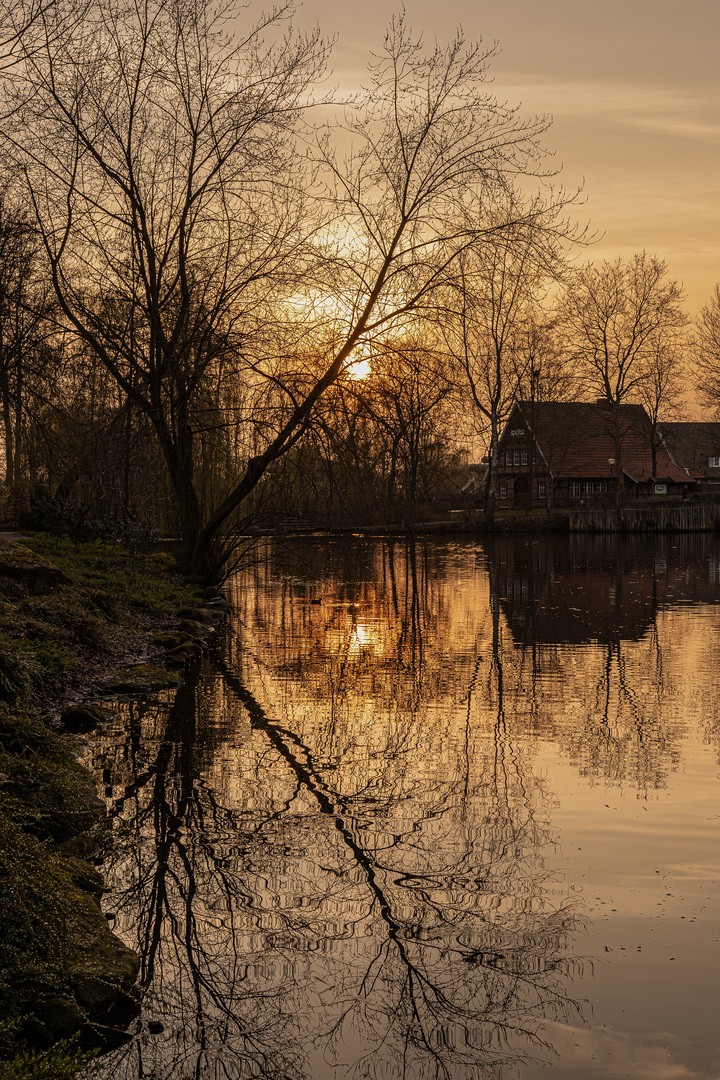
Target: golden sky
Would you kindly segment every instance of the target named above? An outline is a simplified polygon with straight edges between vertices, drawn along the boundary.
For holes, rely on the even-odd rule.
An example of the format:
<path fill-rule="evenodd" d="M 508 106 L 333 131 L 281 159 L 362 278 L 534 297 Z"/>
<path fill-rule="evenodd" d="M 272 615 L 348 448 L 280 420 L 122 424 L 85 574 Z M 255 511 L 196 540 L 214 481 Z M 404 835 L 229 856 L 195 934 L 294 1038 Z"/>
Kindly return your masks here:
<path fill-rule="evenodd" d="M 708 301 L 713 284 L 720 279 L 720 63 L 720 4 L 713 0 L 603 0 L 603 4 L 580 0 L 500 0 L 493 4 L 459 0 L 406 0 L 407 23 L 429 40 L 446 41 L 460 23 L 467 38 L 499 43 L 501 51 L 491 67 L 498 98 L 522 104 L 526 114 L 552 114 L 554 124 L 545 138 L 569 188 L 583 183 L 587 201 L 579 213 L 602 236 L 588 254 L 597 259 L 647 250 L 667 260 L 671 275 L 685 283 L 691 313 Z M 307 0 L 297 21 L 303 26 L 318 22 L 325 33 L 339 35 L 333 54 L 334 77 L 345 86 L 362 81 L 369 51 L 381 48 L 385 27 L 393 8 L 383 1 Z"/>

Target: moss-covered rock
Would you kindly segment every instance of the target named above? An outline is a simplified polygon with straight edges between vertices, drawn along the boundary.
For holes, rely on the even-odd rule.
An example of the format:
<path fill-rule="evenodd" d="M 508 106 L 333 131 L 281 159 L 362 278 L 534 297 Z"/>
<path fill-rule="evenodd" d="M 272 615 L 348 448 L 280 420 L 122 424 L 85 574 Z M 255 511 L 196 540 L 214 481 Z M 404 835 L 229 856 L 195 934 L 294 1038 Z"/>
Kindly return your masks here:
<path fill-rule="evenodd" d="M 183 684 L 183 680 L 175 674 L 165 669 L 148 665 L 135 665 L 123 670 L 110 672 L 103 681 L 102 686 L 104 693 L 122 695 L 141 695 L 159 691 L 164 689 L 177 688 Z"/>
<path fill-rule="evenodd" d="M 73 885 L 82 892 L 92 896 L 98 905 L 102 896 L 106 890 L 103 879 L 96 867 L 85 858 L 71 853 L 66 846 L 61 852 L 64 866 L 69 875 Z"/>
<path fill-rule="evenodd" d="M 193 620 L 183 619 L 179 626 L 179 630 L 187 634 L 196 638 L 203 639 L 210 636 L 215 631 L 215 625 L 210 625 Z"/>
<path fill-rule="evenodd" d="M 162 631 L 155 634 L 153 638 L 155 644 L 164 649 L 171 649 L 180 645 L 187 641 L 188 635 L 177 630 L 175 631 Z"/>
<path fill-rule="evenodd" d="M 50 1038 L 54 1041 L 68 1038 L 77 1032 L 86 1019 L 81 1008 L 72 996 L 58 996 L 49 999 L 43 1003 L 39 1011 L 39 1020 L 48 1033 Z"/>
<path fill-rule="evenodd" d="M 204 608 L 184 608 L 179 611 L 178 616 L 182 621 L 190 621 L 200 623 L 201 625 L 215 627 L 218 621 L 218 613 L 214 613 Z"/>
<path fill-rule="evenodd" d="M 139 957 L 122 943 L 120 939 L 109 930 L 106 919 L 95 900 L 90 894 L 78 890 L 76 906 L 71 914 L 71 932 L 74 946 L 69 973 L 69 982 L 75 999 L 89 1019 L 109 1012 L 116 1001 L 132 987 L 138 974 L 140 962 Z"/>
<path fill-rule="evenodd" d="M 62 711 L 60 718 L 61 723 L 66 730 L 75 734 L 85 734 L 108 722 L 112 715 L 108 710 L 93 704 L 86 705 L 74 705 Z"/>
<path fill-rule="evenodd" d="M 199 656 L 202 651 L 202 643 L 189 640 L 168 651 L 166 659 L 168 663 L 176 667 L 183 666 Z"/>
<path fill-rule="evenodd" d="M 31 594 L 35 595 L 49 593 L 60 584 L 71 584 L 70 580 L 61 569 L 31 549 L 21 544 L 0 540 L 0 575 L 23 583 Z"/>

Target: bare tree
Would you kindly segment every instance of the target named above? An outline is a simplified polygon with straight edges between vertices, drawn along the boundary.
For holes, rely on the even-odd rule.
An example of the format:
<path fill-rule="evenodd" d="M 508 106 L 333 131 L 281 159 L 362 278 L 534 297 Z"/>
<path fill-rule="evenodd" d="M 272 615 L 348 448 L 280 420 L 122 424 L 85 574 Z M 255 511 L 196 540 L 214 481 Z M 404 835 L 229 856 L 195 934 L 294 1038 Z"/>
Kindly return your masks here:
<path fill-rule="evenodd" d="M 263 505 L 306 521 L 329 526 L 409 522 L 455 490 L 456 450 L 456 418 L 452 409 L 453 388 L 442 353 L 428 332 L 419 336 L 392 337 L 375 342 L 340 377 L 315 408 L 311 427 L 303 441 L 269 469 L 263 484 Z"/>
<path fill-rule="evenodd" d="M 25 217 L 13 208 L 3 193 L 0 197 L 0 392 L 5 449 L 6 483 L 11 486 L 19 481 L 20 452 L 19 448 L 22 419 L 23 387 L 29 340 L 36 328 L 36 316 L 32 310 L 34 266 L 36 247 L 31 229 Z"/>
<path fill-rule="evenodd" d="M 42 37 L 42 25 L 52 18 L 50 14 L 55 5 L 55 0 L 3 0 L 0 4 L 0 73 L 8 72 L 16 65 L 23 54 L 37 46 L 38 41 L 37 33 L 40 29 L 40 41 Z M 55 18 L 56 33 L 60 26 Z M 76 13 L 82 9 L 77 5 Z M 68 8 L 66 14 L 70 13 L 72 9 Z"/>
<path fill-rule="evenodd" d="M 646 377 L 638 388 L 639 401 L 644 407 L 649 419 L 649 433 L 652 462 L 652 476 L 657 477 L 657 452 L 660 441 L 658 425 L 661 421 L 670 419 L 680 413 L 687 384 L 687 371 L 686 358 L 687 344 L 684 334 L 676 328 L 667 330 L 663 327 L 651 341 L 645 366 Z"/>
<path fill-rule="evenodd" d="M 536 319 L 535 309 L 549 282 L 562 271 L 564 243 L 577 237 L 573 230 L 557 220 L 562 204 L 537 199 L 526 205 L 524 214 L 512 209 L 513 225 L 486 236 L 460 262 L 447 309 L 441 319 L 443 334 L 460 386 L 468 391 L 487 434 L 489 464 L 486 485 L 485 512 L 490 521 L 494 517 L 497 487 L 499 437 L 502 424 L 509 414 L 516 396 L 535 370 L 535 379 L 539 378 L 536 349 L 532 343 L 532 324 Z M 509 205 L 516 208 L 519 200 L 512 198 Z"/>
<path fill-rule="evenodd" d="M 48 287 L 39 255 L 39 242 L 27 214 L 3 188 L 0 192 L 0 419 L 4 444 L 5 480 L 8 498 L 4 508 L 14 520 L 21 507 L 27 509 L 27 475 L 29 430 L 38 412 L 43 406 L 57 371 L 58 353 Z"/>
<path fill-rule="evenodd" d="M 517 399 L 523 404 L 523 413 L 532 444 L 536 443 L 540 434 L 540 410 L 535 407 L 545 402 L 571 401 L 577 397 L 578 381 L 576 366 L 562 347 L 557 328 L 557 316 L 555 311 L 547 312 L 538 306 L 530 308 L 520 326 L 514 342 L 518 357 L 516 365 L 518 382 L 516 392 Z M 567 429 L 561 432 L 544 432 L 547 446 L 556 446 L 561 438 L 566 453 L 573 438 L 572 431 Z M 529 453 L 529 491 L 533 493 L 537 462 L 535 453 Z M 548 510 L 552 506 L 556 473 L 550 472 L 547 477 L 549 484 L 546 494 L 546 503 Z"/>
<path fill-rule="evenodd" d="M 346 112 L 345 128 L 353 140 L 353 152 L 341 162 L 333 149 L 334 127 L 318 136 L 319 161 L 330 179 L 329 204 L 333 213 L 324 233 L 335 240 L 324 251 L 326 274 L 315 286 L 318 297 L 335 297 L 315 330 L 328 343 L 322 370 L 293 401 L 286 420 L 268 446 L 251 460 L 245 474 L 208 522 L 197 547 L 204 555 L 211 538 L 257 483 L 266 468 L 296 442 L 319 398 L 339 377 L 357 346 L 379 335 L 406 332 L 409 320 L 437 312 L 438 295 L 453 277 L 458 259 L 483 237 L 512 231 L 528 217 L 528 207 L 506 198 L 517 174 L 537 171 L 543 155 L 538 142 L 548 123 L 542 120 L 521 121 L 516 110 L 502 105 L 484 89 L 484 79 L 492 51 L 466 44 L 460 34 L 445 48 L 438 46 L 426 54 L 400 18 L 392 20 L 383 51 L 371 67 L 371 85 L 365 96 Z"/>
<path fill-rule="evenodd" d="M 405 339 L 397 342 L 387 342 L 373 353 L 373 372 L 355 385 L 356 393 L 362 396 L 366 408 L 373 421 L 384 451 L 383 479 L 389 503 L 397 502 L 399 497 L 405 513 L 412 515 L 418 501 L 426 502 L 438 474 L 445 442 L 442 427 L 442 408 L 447 404 L 452 387 L 446 369 L 432 341 L 426 343 Z"/>
<path fill-rule="evenodd" d="M 715 287 L 709 303 L 703 307 L 697 321 L 694 348 L 695 370 L 698 388 L 704 402 L 712 408 L 716 413 L 720 412 L 720 282 Z"/>
<path fill-rule="evenodd" d="M 639 399 L 643 388 L 651 384 L 653 367 L 657 367 L 658 349 L 663 341 L 675 340 L 688 321 L 682 309 L 683 287 L 675 280 L 666 280 L 667 266 L 663 260 L 642 251 L 627 262 L 621 257 L 599 265 L 585 264 L 564 297 L 561 316 L 568 349 L 583 370 L 588 391 L 607 399 L 612 414 L 617 474 L 617 500 L 624 496 L 624 482 L 620 407 L 627 402 Z"/>
<path fill-rule="evenodd" d="M 318 175 L 313 204 L 324 206 L 324 228 L 307 244 L 316 227 L 299 187 L 305 179 L 292 134 L 326 54 L 318 35 L 262 42 L 282 28 L 290 8 L 278 8 L 237 43 L 225 37 L 223 15 L 190 1 L 148 0 L 129 9 L 112 0 L 91 5 L 83 22 L 58 45 L 48 21 L 45 48 L 25 51 L 6 98 L 18 119 L 4 146 L 24 174 L 61 308 L 69 325 L 96 352 L 128 397 L 154 424 L 175 490 L 185 569 L 207 574 L 212 545 L 274 462 L 297 444 L 321 395 L 336 381 L 356 346 L 369 335 L 387 331 L 427 308 L 456 260 L 480 236 L 513 227 L 516 206 L 506 221 L 486 220 L 517 174 L 535 170 L 542 156 L 538 141 L 546 121 L 524 120 L 485 91 L 484 80 L 491 52 L 457 38 L 426 53 L 400 20 L 393 21 L 367 93 L 344 117 L 355 149 L 345 162 L 336 158 L 329 129 L 315 138 Z M 195 466 L 197 394 L 219 361 L 245 380 L 259 406 L 245 415 L 233 476 L 205 507 L 196 488 Z M 296 324 L 298 335 L 317 334 L 325 344 L 322 363 L 298 367 L 296 350 L 277 334 L 278 321 Z"/>
<path fill-rule="evenodd" d="M 277 8 L 237 42 L 226 35 L 226 13 L 192 3 L 149 0 L 129 8 L 118 1 L 89 6 L 84 19 L 58 42 L 51 20 L 43 13 L 44 50 L 27 49 L 6 88 L 6 102 L 16 118 L 5 147 L 23 174 L 60 307 L 69 326 L 98 355 L 129 399 L 152 420 L 175 491 L 186 566 L 203 522 L 194 476 L 196 423 L 192 408 L 210 370 L 229 353 L 242 353 L 245 338 L 255 329 L 267 292 L 298 271 L 300 201 L 289 167 L 297 164 L 290 132 L 324 59 L 324 46 L 317 34 L 302 38 L 285 32 L 288 7 Z"/>
<path fill-rule="evenodd" d="M 526 312 L 515 337 L 515 346 L 519 356 L 518 365 L 518 399 L 531 404 L 548 401 L 568 401 L 576 398 L 578 391 L 578 375 L 576 366 L 563 348 L 558 329 L 557 313 L 553 310 L 547 311 L 542 305 L 534 305 Z"/>

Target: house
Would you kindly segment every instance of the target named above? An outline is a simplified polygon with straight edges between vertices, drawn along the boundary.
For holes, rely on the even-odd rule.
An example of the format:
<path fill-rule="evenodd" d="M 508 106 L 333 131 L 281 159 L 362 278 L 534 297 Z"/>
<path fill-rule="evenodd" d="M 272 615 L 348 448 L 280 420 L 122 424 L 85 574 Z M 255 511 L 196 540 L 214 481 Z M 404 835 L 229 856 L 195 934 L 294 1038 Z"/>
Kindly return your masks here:
<path fill-rule="evenodd" d="M 664 423 L 657 425 L 666 447 L 677 464 L 687 470 L 691 477 L 698 482 L 699 487 L 717 491 L 716 485 L 720 485 L 720 422 L 680 422 Z"/>
<path fill-rule="evenodd" d="M 608 496 L 617 488 L 617 468 L 613 421 L 609 402 L 601 400 L 593 402 L 515 402 L 499 441 L 497 507 L 529 509 L 536 506 L 565 505 Z M 642 405 L 628 404 L 619 406 L 620 433 L 625 490 L 629 498 L 652 498 L 678 495 L 696 486 L 694 478 L 674 461 L 660 436 L 656 434 Z"/>

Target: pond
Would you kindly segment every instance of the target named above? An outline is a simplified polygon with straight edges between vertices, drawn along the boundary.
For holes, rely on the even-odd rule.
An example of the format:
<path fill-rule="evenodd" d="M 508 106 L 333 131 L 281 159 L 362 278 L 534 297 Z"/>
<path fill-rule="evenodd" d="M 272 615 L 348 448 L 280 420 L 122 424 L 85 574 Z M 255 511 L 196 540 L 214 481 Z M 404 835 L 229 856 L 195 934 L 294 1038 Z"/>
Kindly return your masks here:
<path fill-rule="evenodd" d="M 720 538 L 688 534 L 655 538 L 507 536 L 480 543 L 469 540 L 312 537 L 264 541 L 231 585 L 233 612 L 215 649 L 175 696 L 118 707 L 116 722 L 99 731 L 89 756 L 106 798 L 114 837 L 103 868 L 111 889 L 105 904 L 112 929 L 142 955 L 143 1008 L 130 1043 L 101 1059 L 102 1080 L 263 1077 L 296 1080 L 632 1077 L 636 1080 L 713 1080 L 720 1075 L 720 713 L 717 678 L 720 655 Z"/>

